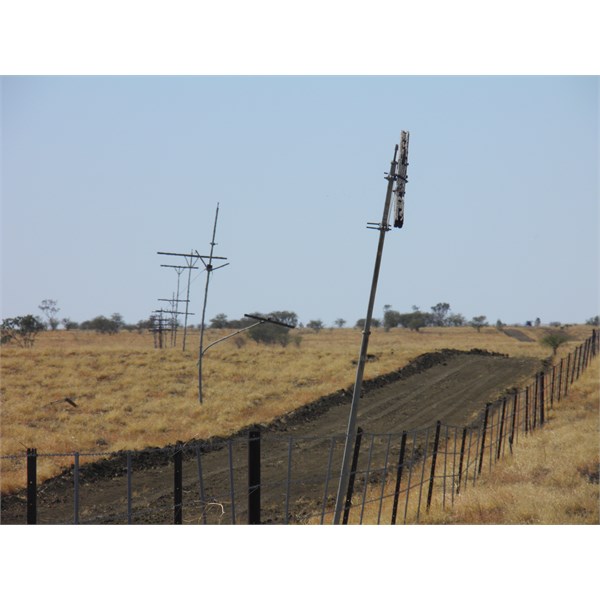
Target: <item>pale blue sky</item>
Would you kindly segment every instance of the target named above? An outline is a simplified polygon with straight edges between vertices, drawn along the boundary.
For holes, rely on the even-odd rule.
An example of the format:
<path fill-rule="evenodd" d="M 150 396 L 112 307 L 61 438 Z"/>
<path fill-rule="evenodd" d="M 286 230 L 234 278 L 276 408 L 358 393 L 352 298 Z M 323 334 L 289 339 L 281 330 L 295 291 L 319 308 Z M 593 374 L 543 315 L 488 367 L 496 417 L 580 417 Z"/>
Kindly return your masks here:
<path fill-rule="evenodd" d="M 216 204 L 220 203 L 217 251 L 231 262 L 212 278 L 207 317 L 223 312 L 234 319 L 249 311 L 294 310 L 303 322 L 320 318 L 328 325 L 341 316 L 351 325 L 366 312 L 378 234 L 365 226 L 381 218 L 386 183 L 383 177 L 402 129 L 411 131 L 405 227 L 387 234 L 375 312 L 380 317 L 385 303 L 401 311 L 445 302 L 468 318 L 482 314 L 511 324 L 528 320 L 580 322 L 598 313 L 598 89 L 598 77 L 289 77 L 6 77 L 1 80 L 2 122 L 2 317 L 36 313 L 43 298 L 57 299 L 63 316 L 79 321 L 101 314 L 121 313 L 129 323 L 144 318 L 175 290 L 176 273 L 160 267 L 159 251 L 208 253 Z M 193 323 L 199 322 L 204 275 L 191 285 Z"/>

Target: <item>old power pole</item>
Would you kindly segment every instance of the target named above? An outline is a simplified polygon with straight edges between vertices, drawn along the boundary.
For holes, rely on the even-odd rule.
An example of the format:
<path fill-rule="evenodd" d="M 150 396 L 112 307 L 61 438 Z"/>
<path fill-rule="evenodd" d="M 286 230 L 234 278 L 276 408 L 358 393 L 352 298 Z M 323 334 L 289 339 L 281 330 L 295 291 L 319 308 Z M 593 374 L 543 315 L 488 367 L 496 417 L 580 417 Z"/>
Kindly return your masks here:
<path fill-rule="evenodd" d="M 368 223 L 369 228 L 379 230 L 380 234 L 375 263 L 367 312 L 362 339 L 348 424 L 342 466 L 336 500 L 334 519 L 334 524 L 339 524 L 344 507 L 344 501 L 350 476 L 352 453 L 357 432 L 357 417 L 371 326 L 372 317 L 380 268 L 384 244 L 385 234 L 392 228 L 389 224 L 390 209 L 393 195 L 394 199 L 393 215 L 394 219 L 394 227 L 401 228 L 404 220 L 404 196 L 407 177 L 409 132 L 402 130 L 400 146 L 396 145 L 389 173 L 385 175 L 388 183 L 381 223 Z"/>

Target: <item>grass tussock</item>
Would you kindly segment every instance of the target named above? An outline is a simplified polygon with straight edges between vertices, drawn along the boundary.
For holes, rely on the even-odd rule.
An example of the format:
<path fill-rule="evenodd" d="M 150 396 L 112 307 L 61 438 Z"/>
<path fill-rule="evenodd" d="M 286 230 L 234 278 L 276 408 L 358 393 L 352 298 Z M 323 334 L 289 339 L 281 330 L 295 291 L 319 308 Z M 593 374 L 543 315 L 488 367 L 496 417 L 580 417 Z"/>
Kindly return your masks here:
<path fill-rule="evenodd" d="M 172 444 L 179 440 L 202 439 L 228 435 L 252 423 L 266 423 L 322 396 L 353 385 L 361 334 L 357 329 L 331 329 L 317 333 L 299 329 L 302 342 L 284 347 L 259 345 L 252 341 L 239 345 L 232 339 L 211 348 L 205 356 L 203 367 L 204 404 L 198 402 L 197 360 L 199 339 L 197 331 L 188 334 L 186 353 L 179 348 L 154 349 L 152 335 L 124 332 L 110 336 L 84 331 L 50 331 L 41 333 L 32 349 L 2 346 L 0 390 L 1 395 L 0 452 L 4 456 L 20 453 L 33 446 L 41 453 L 106 452 Z M 517 356 L 546 358 L 549 350 L 538 343 L 523 343 L 491 327 L 478 332 L 469 327 L 457 328 L 429 328 L 420 332 L 375 330 L 370 337 L 369 353 L 377 358 L 367 364 L 364 377 L 368 379 L 398 369 L 420 354 L 446 348 L 468 350 L 476 347 Z M 23 469 L 13 459 L 0 462 L 2 492 L 8 492 L 24 486 Z M 589 335 L 589 327 L 572 327 L 573 340 L 558 352 L 565 355 L 576 343 Z M 209 329 L 205 338 L 205 346 L 230 332 Z M 527 328 L 527 334 L 533 338 L 543 336 L 543 329 Z M 56 466 L 40 477 L 57 474 L 60 465 Z"/>

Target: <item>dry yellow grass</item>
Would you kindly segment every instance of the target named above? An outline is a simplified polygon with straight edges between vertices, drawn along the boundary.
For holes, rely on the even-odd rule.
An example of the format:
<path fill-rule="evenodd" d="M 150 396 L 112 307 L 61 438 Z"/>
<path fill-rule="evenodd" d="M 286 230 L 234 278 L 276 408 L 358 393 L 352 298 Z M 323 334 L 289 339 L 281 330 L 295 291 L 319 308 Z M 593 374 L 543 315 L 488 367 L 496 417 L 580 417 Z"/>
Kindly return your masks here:
<path fill-rule="evenodd" d="M 428 513 L 422 503 L 419 522 L 425 524 L 539 524 L 543 525 L 564 524 L 600 524 L 600 489 L 598 482 L 600 463 L 600 360 L 598 356 L 570 390 L 568 397 L 554 406 L 543 429 L 536 430 L 532 435 L 520 437 L 513 456 L 507 455 L 489 471 L 485 469 L 475 486 L 469 485 L 451 507 L 448 501 L 446 507 L 442 509 L 440 493 L 434 494 L 431 509 Z M 363 524 L 376 523 L 379 506 L 377 502 L 366 505 Z M 416 493 L 409 498 L 408 523 L 413 522 L 418 498 Z M 382 513 L 388 517 L 391 513 L 391 502 L 385 500 Z M 350 522 L 358 522 L 360 511 L 356 508 Z M 373 489 L 370 497 L 374 499 L 380 496 L 380 490 Z M 394 491 L 389 487 L 385 494 L 390 494 Z M 401 502 L 400 516 L 405 508 Z"/>
<path fill-rule="evenodd" d="M 188 351 L 184 353 L 179 348 L 155 349 L 151 335 L 125 332 L 112 336 L 80 331 L 43 332 L 30 350 L 5 345 L 2 349 L 1 376 L 1 455 L 12 455 L 34 446 L 40 453 L 83 452 L 105 452 L 165 445 L 177 441 L 227 435 L 251 423 L 267 423 L 282 414 L 353 383 L 361 335 L 359 330 L 335 329 L 317 333 L 302 330 L 302 344 L 285 347 L 258 345 L 251 340 L 239 348 L 232 339 L 211 348 L 204 359 L 204 405 L 199 405 L 197 398 L 197 361 L 198 331 L 188 335 Z M 402 367 L 419 354 L 444 348 L 470 349 L 477 347 L 518 356 L 546 357 L 549 351 L 538 344 L 520 342 L 490 327 L 478 332 L 468 328 L 431 328 L 418 333 L 405 330 L 373 331 L 368 351 L 379 359 L 368 363 L 365 374 L 367 379 Z M 24 486 L 23 468 L 15 462 L 3 461 L 1 486 L 4 492 Z M 572 327 L 573 339 L 582 340 L 589 334 L 589 327 Z M 227 333 L 222 330 L 209 330 L 205 345 Z M 526 328 L 530 336 L 541 336 L 542 330 Z M 40 472 L 41 479 L 57 473 L 49 470 Z M 76 408 L 63 401 L 67 397 L 74 399 Z"/>

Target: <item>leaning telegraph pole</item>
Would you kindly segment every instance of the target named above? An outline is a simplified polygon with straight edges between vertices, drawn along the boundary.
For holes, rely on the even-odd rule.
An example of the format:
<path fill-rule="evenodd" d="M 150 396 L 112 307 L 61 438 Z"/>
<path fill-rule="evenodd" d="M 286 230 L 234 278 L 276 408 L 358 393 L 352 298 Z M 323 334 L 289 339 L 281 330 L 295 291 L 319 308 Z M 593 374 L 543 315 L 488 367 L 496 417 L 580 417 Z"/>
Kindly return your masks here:
<path fill-rule="evenodd" d="M 407 177 L 409 133 L 402 130 L 400 146 L 395 146 L 393 159 L 390 167 L 390 171 L 386 176 L 388 183 L 381 223 L 368 223 L 369 229 L 377 229 L 380 233 L 366 318 L 363 332 L 354 388 L 350 411 L 339 483 L 336 500 L 333 524 L 339 524 L 344 507 L 349 480 L 353 449 L 357 434 L 357 416 L 371 326 L 372 316 L 385 238 L 385 234 L 390 230 L 389 219 L 392 196 L 395 195 L 394 210 L 394 227 L 401 228 L 404 220 L 404 196 Z M 398 149 L 400 153 L 398 158 Z"/>

